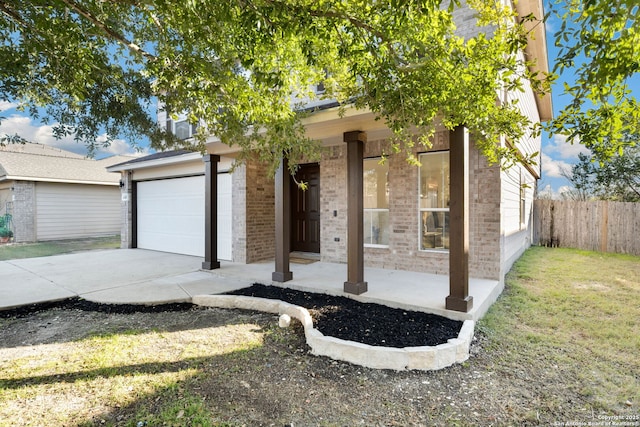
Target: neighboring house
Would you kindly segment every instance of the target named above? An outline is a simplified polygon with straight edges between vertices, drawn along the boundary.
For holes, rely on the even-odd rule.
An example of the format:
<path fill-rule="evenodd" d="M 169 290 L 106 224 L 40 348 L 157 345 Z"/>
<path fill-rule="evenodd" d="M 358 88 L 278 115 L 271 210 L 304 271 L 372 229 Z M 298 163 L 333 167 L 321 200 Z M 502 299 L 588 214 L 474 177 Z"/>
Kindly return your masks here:
<path fill-rule="evenodd" d="M 15 242 L 28 242 L 79 238 L 120 234 L 120 199 L 119 178 L 115 175 L 106 172 L 105 168 L 112 164 L 124 161 L 130 157 L 116 156 L 100 160 L 88 159 L 80 155 L 41 144 L 29 143 L 25 144 L 10 144 L 0 148 L 0 214 L 11 214 Z"/>
<path fill-rule="evenodd" d="M 305 122 L 308 136 L 321 141 L 325 148 L 320 162 L 300 165 L 297 178 L 309 183 L 308 191 L 300 191 L 285 173 L 279 173 L 274 181 L 267 176 L 266 168 L 257 161 L 248 161 L 230 174 L 228 170 L 237 150 L 213 140 L 207 145 L 208 153 L 203 159 L 198 153 L 180 152 L 161 153 L 110 167 L 109 171 L 122 173 L 125 222 L 122 233 L 123 247 L 137 247 L 204 256 L 203 268 L 218 268 L 218 259 L 246 263 L 275 258 L 274 282 L 290 280 L 289 252 L 317 253 L 322 261 L 348 264 L 344 291 L 357 294 L 368 290 L 363 266 L 450 275 L 451 294 L 447 299 L 447 309 L 469 311 L 473 303 L 468 293 L 468 277 L 491 279 L 501 282 L 513 263 L 532 242 L 532 205 L 540 170 L 539 166 L 517 165 L 503 172 L 499 165 L 489 165 L 462 128 L 452 132 L 441 128 L 435 133 L 431 150 L 414 152 L 423 166 L 409 166 L 403 156 L 390 157 L 383 166 L 378 162 L 390 135 L 389 129 L 370 112 L 351 108 L 342 116 L 336 107 L 327 102 Z M 519 99 L 519 105 L 533 123 L 550 119 L 552 114 L 550 96 L 536 96 L 528 85 L 524 91 L 508 95 Z M 548 69 L 544 27 L 540 25 L 525 54 L 537 60 L 537 69 L 544 71 Z M 193 130 L 185 120 L 171 121 L 160 111 L 157 119 L 187 139 Z M 540 1 L 522 1 L 517 4 L 520 15 L 544 16 Z M 518 141 L 518 148 L 528 155 L 540 151 L 541 139 L 537 137 Z M 456 22 L 473 22 L 473 11 L 462 9 Z M 464 27 L 466 34 L 479 30 L 475 27 Z"/>

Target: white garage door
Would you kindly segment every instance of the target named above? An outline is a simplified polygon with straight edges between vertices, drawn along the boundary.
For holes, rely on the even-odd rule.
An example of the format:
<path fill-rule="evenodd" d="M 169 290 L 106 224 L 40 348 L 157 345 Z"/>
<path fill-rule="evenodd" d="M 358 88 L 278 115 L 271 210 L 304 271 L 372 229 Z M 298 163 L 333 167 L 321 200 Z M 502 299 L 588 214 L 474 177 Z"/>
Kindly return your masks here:
<path fill-rule="evenodd" d="M 108 235 L 116 235 L 120 233 L 120 189 L 116 186 L 74 184 L 42 183 L 38 182 L 36 186 L 36 240 L 51 240 L 90 237 Z"/>
<path fill-rule="evenodd" d="M 197 256 L 204 256 L 204 230 L 205 176 L 189 177 L 141 182 L 137 183 L 137 246 L 141 248 Z M 219 209 L 218 230 L 225 230 L 230 235 L 218 237 L 218 259 L 231 260 L 231 180 L 229 174 L 220 174 L 218 204 Z M 221 197 L 228 197 L 228 202 L 221 201 Z"/>

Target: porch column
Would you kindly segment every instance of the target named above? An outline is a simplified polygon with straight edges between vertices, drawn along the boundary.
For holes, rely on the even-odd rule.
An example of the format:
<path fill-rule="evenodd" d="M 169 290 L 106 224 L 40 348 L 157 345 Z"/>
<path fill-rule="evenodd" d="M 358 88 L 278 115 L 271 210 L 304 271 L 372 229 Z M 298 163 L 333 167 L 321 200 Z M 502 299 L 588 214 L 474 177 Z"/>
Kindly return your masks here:
<path fill-rule="evenodd" d="M 348 193 L 347 208 L 348 212 L 347 233 L 347 263 L 348 275 L 347 280 L 344 284 L 344 293 L 361 294 L 368 290 L 368 286 L 364 279 L 364 252 L 363 229 L 363 153 L 366 140 L 366 133 L 359 131 L 344 132 L 343 138 L 347 145 L 347 189 Z"/>
<path fill-rule="evenodd" d="M 220 268 L 220 264 L 217 258 L 217 216 L 218 212 L 217 205 L 217 196 L 218 192 L 217 183 L 217 165 L 220 160 L 220 156 L 208 154 L 203 157 L 205 164 L 205 260 L 202 264 L 202 269 L 209 270 Z"/>
<path fill-rule="evenodd" d="M 291 220 L 291 208 L 290 183 L 288 169 L 288 162 L 287 158 L 283 156 L 275 176 L 275 270 L 272 274 L 272 280 L 278 282 L 285 282 L 292 279 L 293 275 L 290 269 Z"/>
<path fill-rule="evenodd" d="M 464 126 L 460 126 L 450 132 L 450 238 L 449 261 L 450 294 L 446 299 L 446 309 L 463 312 L 469 312 L 473 305 L 473 297 L 469 295 L 468 261 L 469 255 L 469 138 L 468 131 Z"/>

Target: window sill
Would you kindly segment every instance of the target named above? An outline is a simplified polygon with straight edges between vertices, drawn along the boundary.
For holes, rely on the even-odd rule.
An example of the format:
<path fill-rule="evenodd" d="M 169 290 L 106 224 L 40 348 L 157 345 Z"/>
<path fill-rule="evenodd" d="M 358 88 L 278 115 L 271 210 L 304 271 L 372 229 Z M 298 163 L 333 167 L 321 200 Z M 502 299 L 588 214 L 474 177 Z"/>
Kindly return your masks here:
<path fill-rule="evenodd" d="M 389 245 L 380 245 L 368 244 L 364 244 L 364 248 L 381 249 L 389 249 Z"/>

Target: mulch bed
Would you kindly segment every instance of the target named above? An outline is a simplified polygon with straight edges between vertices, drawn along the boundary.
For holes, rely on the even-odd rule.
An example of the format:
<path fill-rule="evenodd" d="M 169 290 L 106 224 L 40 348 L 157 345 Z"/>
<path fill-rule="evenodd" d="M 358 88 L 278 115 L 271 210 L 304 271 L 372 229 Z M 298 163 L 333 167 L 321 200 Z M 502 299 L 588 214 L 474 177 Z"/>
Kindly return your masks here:
<path fill-rule="evenodd" d="M 427 313 L 396 309 L 373 303 L 362 303 L 346 297 L 336 296 L 300 291 L 273 286 L 256 284 L 227 294 L 250 296 L 279 300 L 303 307 L 309 310 L 316 328 L 326 336 L 377 346 L 401 348 L 405 347 L 430 346 L 446 343 L 449 338 L 457 338 L 462 322 Z M 28 305 L 8 310 L 0 311 L 0 318 L 22 317 L 34 313 L 54 308 L 75 309 L 118 314 L 139 313 L 152 313 L 189 310 L 195 307 L 190 303 L 179 303 L 155 305 L 103 304 L 87 301 L 76 297 L 61 301 Z"/>
<path fill-rule="evenodd" d="M 309 310 L 314 322 L 314 327 L 327 336 L 338 338 L 370 345 L 399 348 L 421 346 L 433 346 L 445 343 L 451 338 L 457 338 L 462 322 L 448 319 L 438 315 L 392 308 L 372 303 L 362 303 L 346 297 L 299 291 L 273 286 L 255 285 L 232 292 L 228 294 L 276 299 L 303 307 Z"/>

